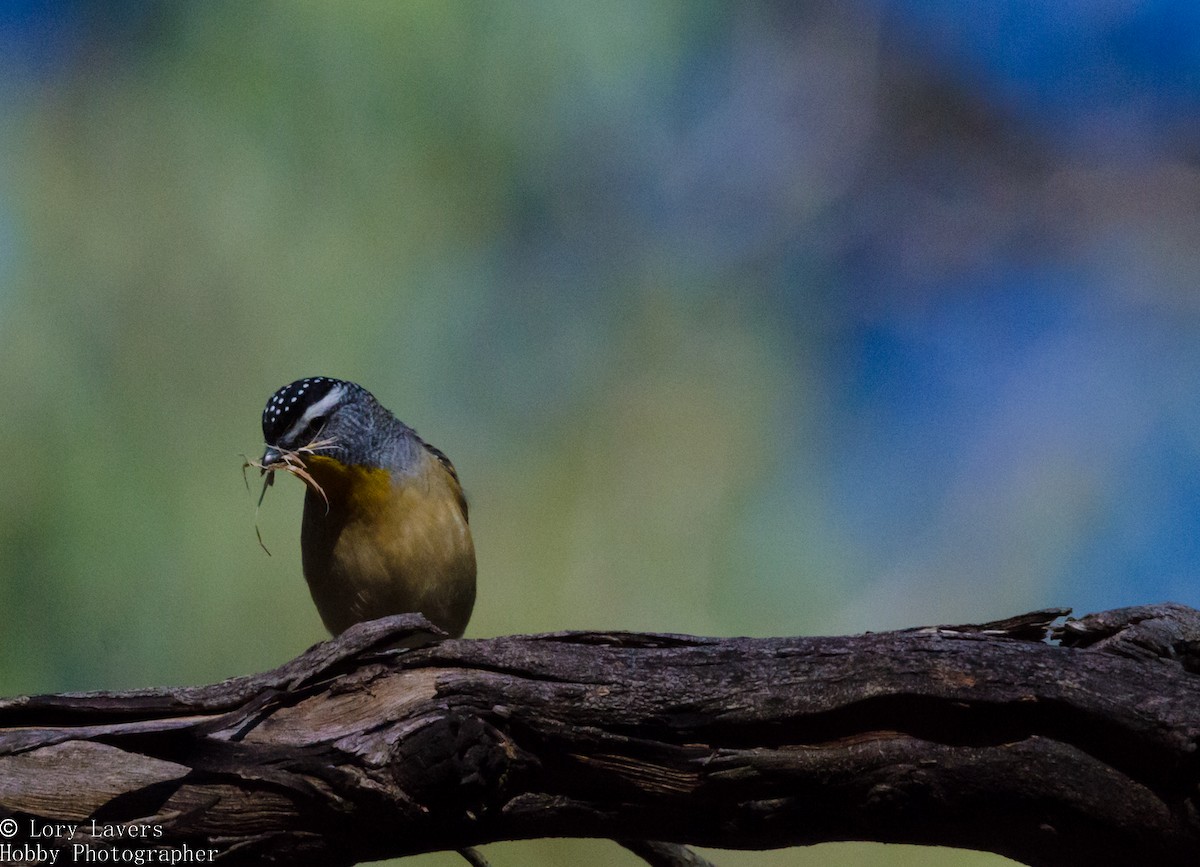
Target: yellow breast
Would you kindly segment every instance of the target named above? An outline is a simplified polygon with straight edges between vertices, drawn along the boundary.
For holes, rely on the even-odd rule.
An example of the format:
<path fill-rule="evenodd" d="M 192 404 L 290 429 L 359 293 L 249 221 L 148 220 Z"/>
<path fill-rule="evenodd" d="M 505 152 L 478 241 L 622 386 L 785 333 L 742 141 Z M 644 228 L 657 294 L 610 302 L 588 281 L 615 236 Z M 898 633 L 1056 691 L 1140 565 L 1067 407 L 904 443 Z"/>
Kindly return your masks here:
<path fill-rule="evenodd" d="M 462 491 L 455 477 L 435 458 L 423 449 L 415 472 L 395 476 L 383 469 L 345 465 L 326 456 L 306 456 L 305 466 L 329 502 L 311 488 L 306 495 L 301 543 L 304 573 L 324 624 L 335 636 L 354 623 L 398 613 L 419 612 L 453 636 L 462 635 L 471 614 L 475 596 L 476 564 Z"/>

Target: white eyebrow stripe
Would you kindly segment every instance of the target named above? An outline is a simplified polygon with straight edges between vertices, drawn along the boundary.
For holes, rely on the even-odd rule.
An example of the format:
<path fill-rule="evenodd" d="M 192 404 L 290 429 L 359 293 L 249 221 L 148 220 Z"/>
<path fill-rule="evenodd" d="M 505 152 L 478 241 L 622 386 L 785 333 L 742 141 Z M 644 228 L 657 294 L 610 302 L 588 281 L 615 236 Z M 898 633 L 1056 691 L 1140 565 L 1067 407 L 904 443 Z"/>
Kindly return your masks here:
<path fill-rule="evenodd" d="M 304 430 L 312 420 L 324 414 L 341 400 L 344 395 L 345 390 L 343 386 L 335 386 L 325 397 L 308 407 L 304 414 L 296 421 L 281 439 L 286 442 L 290 440 Z"/>

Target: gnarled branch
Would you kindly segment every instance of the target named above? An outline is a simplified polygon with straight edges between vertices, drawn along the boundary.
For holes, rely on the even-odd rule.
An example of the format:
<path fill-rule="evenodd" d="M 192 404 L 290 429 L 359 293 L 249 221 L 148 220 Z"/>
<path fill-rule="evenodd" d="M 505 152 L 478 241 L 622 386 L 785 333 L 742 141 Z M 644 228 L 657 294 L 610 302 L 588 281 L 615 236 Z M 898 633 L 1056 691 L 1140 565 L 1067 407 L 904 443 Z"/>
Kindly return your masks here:
<path fill-rule="evenodd" d="M 940 627 L 836 638 L 719 639 L 677 635 L 573 633 L 438 642 L 416 649 L 387 649 L 427 625 L 412 616 L 365 623 L 274 671 L 206 687 L 24 697 L 0 702 L 0 806 L 2 845 L 92 846 L 129 850 L 220 854 L 223 863 L 336 864 L 547 835 L 648 839 L 730 848 L 767 848 L 841 840 L 895 841 L 986 849 L 1035 865 L 1195 864 L 1200 860 L 1197 741 L 1200 730 L 1200 612 L 1166 604 L 1109 612 L 1058 627 L 1056 644 L 1043 640 L 1060 611 L 1041 612 L 983 626 Z"/>

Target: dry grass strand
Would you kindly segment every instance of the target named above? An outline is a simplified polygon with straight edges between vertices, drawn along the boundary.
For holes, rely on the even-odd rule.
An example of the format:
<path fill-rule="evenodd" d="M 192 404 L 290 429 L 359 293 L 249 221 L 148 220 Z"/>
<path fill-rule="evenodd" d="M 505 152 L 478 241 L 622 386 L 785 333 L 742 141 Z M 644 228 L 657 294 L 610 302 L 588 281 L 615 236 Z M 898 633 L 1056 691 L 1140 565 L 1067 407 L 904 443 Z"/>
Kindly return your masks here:
<path fill-rule="evenodd" d="M 280 460 L 267 464 L 242 454 L 244 461 L 242 467 L 243 479 L 249 493 L 249 486 L 246 470 L 252 467 L 260 470 L 260 474 L 264 476 L 263 486 L 255 510 L 255 530 L 259 544 L 267 554 L 271 555 L 262 539 L 258 519 L 258 512 L 265 497 L 267 489 L 273 485 L 276 471 L 287 472 L 301 479 L 306 485 L 319 494 L 325 503 L 327 514 L 330 506 L 328 497 L 323 489 L 306 469 L 301 456 L 305 454 L 314 454 L 318 451 L 331 446 L 335 440 L 315 440 L 300 448 L 292 451 L 280 451 Z"/>

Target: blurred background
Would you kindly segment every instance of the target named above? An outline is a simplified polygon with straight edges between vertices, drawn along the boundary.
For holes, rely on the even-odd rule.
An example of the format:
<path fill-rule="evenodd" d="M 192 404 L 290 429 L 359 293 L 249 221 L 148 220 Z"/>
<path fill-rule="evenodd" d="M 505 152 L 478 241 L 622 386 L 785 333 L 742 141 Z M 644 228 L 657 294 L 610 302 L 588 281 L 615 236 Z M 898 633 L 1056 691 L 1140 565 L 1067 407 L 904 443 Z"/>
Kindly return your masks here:
<path fill-rule="evenodd" d="M 357 380 L 455 460 L 471 498 L 481 589 L 469 636 L 589 628 L 756 635 L 829 634 L 995 618 L 1054 604 L 1084 612 L 1169 599 L 1200 606 L 1200 464 L 1200 6 L 1184 0 L 1103 3 L 1068 0 L 769 2 L 99 3 L 11 0 L 0 8 L 0 442 L 10 459 L 0 487 L 0 694 L 207 682 L 280 664 L 324 636 L 298 566 L 301 484 L 281 478 L 257 514 L 239 465 L 261 451 L 260 409 L 277 386 L 315 373 Z M 848 843 L 775 853 L 719 854 L 721 865 L 1001 865 L 998 856 Z M 551 841 L 486 847 L 494 865 L 640 864 L 609 842 Z M 460 864 L 457 858 L 428 855 L 405 864 Z"/>

